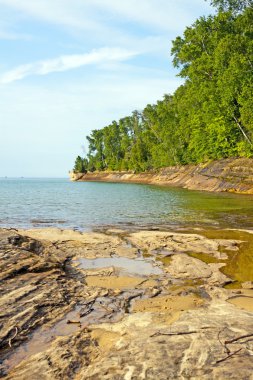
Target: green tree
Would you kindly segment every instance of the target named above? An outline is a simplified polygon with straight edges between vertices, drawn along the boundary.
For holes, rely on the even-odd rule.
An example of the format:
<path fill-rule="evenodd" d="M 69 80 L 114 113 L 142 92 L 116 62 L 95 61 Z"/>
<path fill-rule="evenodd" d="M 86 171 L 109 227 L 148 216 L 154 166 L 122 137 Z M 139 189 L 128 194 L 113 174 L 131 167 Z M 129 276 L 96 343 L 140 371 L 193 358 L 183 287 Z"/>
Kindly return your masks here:
<path fill-rule="evenodd" d="M 98 170 L 102 170 L 106 167 L 105 163 L 104 146 L 104 133 L 103 129 L 99 130 L 92 130 L 91 135 L 86 137 L 89 143 L 89 148 L 88 157 L 90 164 L 88 167 L 90 171 Z"/>
<path fill-rule="evenodd" d="M 73 170 L 76 173 L 86 173 L 88 168 L 88 162 L 87 158 L 83 158 L 79 156 L 76 157 L 78 158 L 76 158 Z"/>
<path fill-rule="evenodd" d="M 230 11 L 237 13 L 242 11 L 249 7 L 252 7 L 253 5 L 253 1 L 251 0 L 212 0 L 211 3 L 211 5 L 217 8 L 219 12 L 223 12 Z"/>
<path fill-rule="evenodd" d="M 192 26 L 186 28 L 182 36 L 178 36 L 172 43 L 173 64 L 179 69 L 179 76 L 185 79 L 185 83 L 178 88 L 173 95 L 166 95 L 155 104 L 148 104 L 142 112 L 136 110 L 130 115 L 112 123 L 99 130 L 93 130 L 87 138 L 89 143 L 89 149 L 86 162 L 79 157 L 74 167 L 82 169 L 82 165 L 90 171 L 99 170 L 133 170 L 138 172 L 170 165 L 184 164 L 198 162 L 225 157 L 242 156 L 252 157 L 253 153 L 253 109 L 253 11 L 252 0 L 212 0 L 211 4 L 217 8 L 217 14 L 198 18 Z"/>

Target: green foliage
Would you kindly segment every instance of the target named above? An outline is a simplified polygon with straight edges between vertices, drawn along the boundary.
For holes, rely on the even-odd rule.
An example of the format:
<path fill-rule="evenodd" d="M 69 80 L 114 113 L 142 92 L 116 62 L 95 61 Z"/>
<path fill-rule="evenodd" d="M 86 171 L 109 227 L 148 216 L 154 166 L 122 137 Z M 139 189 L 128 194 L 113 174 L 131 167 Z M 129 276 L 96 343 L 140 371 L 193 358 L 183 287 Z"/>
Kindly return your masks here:
<path fill-rule="evenodd" d="M 212 0 L 210 4 L 217 8 L 220 12 L 230 11 L 235 12 L 239 12 L 244 10 L 248 7 L 252 7 L 253 5 L 253 1 L 251 0 Z"/>
<path fill-rule="evenodd" d="M 129 116 L 113 122 L 109 125 L 99 130 L 95 130 L 87 137 L 89 144 L 89 151 L 86 159 L 77 158 L 74 171 L 85 170 L 131 170 L 137 172 L 173 165 L 201 162 L 212 159 L 241 156 L 253 157 L 253 108 L 253 13 L 252 0 L 212 0 L 211 4 L 217 8 L 217 14 L 197 19 L 192 26 L 186 28 L 183 35 L 176 38 L 173 42 L 172 49 L 173 63 L 179 70 L 179 76 L 185 79 L 185 83 L 178 88 L 173 95 L 165 95 L 163 99 L 152 105 L 148 104 L 142 112 L 136 110 Z"/>
<path fill-rule="evenodd" d="M 86 158 L 82 158 L 79 156 L 77 156 L 73 170 L 74 172 L 79 173 L 83 173 L 87 172 L 88 166 L 88 159 Z"/>

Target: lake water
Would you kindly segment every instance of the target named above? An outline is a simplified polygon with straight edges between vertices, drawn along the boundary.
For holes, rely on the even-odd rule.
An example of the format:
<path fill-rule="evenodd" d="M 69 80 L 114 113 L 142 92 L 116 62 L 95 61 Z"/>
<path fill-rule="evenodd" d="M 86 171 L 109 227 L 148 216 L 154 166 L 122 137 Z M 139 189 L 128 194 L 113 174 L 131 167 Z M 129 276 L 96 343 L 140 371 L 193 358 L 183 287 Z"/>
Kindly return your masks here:
<path fill-rule="evenodd" d="M 43 227 L 55 227 L 85 230 L 109 225 L 121 227 L 134 225 L 143 226 L 166 225 L 171 226 L 196 226 L 200 225 L 239 228 L 253 228 L 253 196 L 211 193 L 207 192 L 190 191 L 183 189 L 134 184 L 82 182 L 71 182 L 67 179 L 0 179 L 0 227 L 32 228 Z"/>

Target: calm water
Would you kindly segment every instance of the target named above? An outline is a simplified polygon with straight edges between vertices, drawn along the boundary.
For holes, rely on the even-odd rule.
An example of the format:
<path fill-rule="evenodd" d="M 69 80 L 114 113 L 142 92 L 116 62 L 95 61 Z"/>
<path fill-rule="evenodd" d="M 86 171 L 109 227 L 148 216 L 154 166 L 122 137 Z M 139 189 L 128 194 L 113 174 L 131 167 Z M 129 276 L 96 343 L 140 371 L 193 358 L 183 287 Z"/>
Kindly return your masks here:
<path fill-rule="evenodd" d="M 123 275 L 129 274 L 141 276 L 139 275 L 150 275 L 154 274 L 155 275 L 162 274 L 163 272 L 160 268 L 155 266 L 150 262 L 146 258 L 146 260 L 139 258 L 131 259 L 123 257 L 104 257 L 106 258 L 88 259 L 84 258 L 80 258 L 75 261 L 79 264 L 79 268 L 90 269 L 95 269 L 109 267 L 113 267 L 117 268 L 120 274 Z"/>
<path fill-rule="evenodd" d="M 0 227 L 16 227 L 29 228 L 51 226 L 56 227 L 86 230 L 107 225 L 121 226 L 138 225 L 180 225 L 195 226 L 202 224 L 226 227 L 253 228 L 253 196 L 249 196 L 226 194 L 219 194 L 191 191 L 180 189 L 144 185 L 126 184 L 71 182 L 66 179 L 0 179 Z"/>

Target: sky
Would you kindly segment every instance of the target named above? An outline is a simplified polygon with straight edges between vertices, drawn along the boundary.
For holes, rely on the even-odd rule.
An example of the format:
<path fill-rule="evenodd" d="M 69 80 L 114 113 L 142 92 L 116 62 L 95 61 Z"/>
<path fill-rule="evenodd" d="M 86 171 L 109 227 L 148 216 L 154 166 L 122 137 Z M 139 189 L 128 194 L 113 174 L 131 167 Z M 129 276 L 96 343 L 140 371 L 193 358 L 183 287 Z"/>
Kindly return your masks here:
<path fill-rule="evenodd" d="M 190 26 L 198 17 L 214 12 L 205 0 L 18 0 L 0 0 L 0 177 L 67 177 L 74 164 L 77 155 L 84 156 L 87 152 L 86 136 L 94 129 L 102 128 L 110 123 L 145 107 L 148 103 L 152 104 L 162 98 L 164 94 L 173 93 L 182 82 L 173 66 L 170 54 L 171 42 L 177 35 L 182 35 L 186 26 Z"/>

